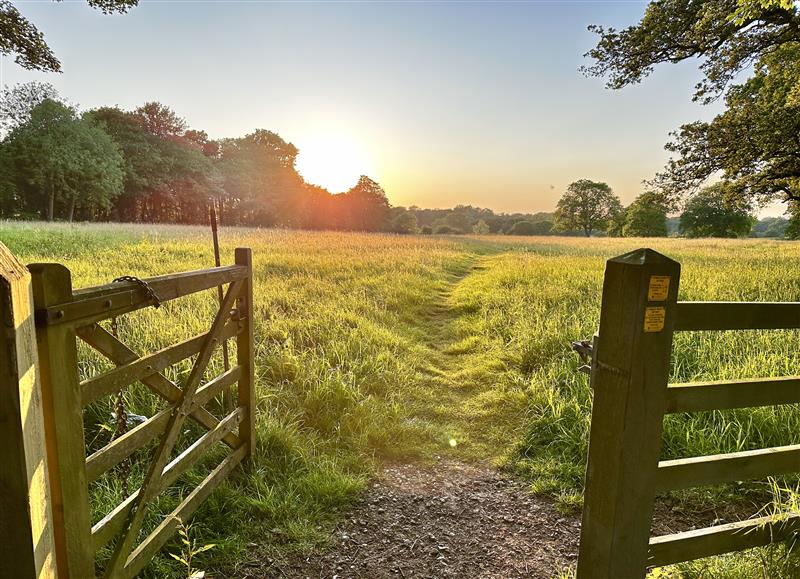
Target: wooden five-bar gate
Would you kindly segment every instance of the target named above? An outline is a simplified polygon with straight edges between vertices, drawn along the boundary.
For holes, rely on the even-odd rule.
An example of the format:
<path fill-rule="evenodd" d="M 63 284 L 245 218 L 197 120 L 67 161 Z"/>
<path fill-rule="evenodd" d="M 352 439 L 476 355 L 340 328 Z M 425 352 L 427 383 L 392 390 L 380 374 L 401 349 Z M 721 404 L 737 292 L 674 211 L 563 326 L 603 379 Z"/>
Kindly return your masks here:
<path fill-rule="evenodd" d="M 50 577 L 84 579 L 95 576 L 97 551 L 111 543 L 111 558 L 103 564 L 105 578 L 135 577 L 218 484 L 253 451 L 255 402 L 254 397 L 252 269 L 250 249 L 236 249 L 235 265 L 139 280 L 134 278 L 96 287 L 73 290 L 69 269 L 59 264 L 33 264 L 26 269 L 0 244 L 3 315 L 0 363 L 0 433 L 9 444 L 2 453 L 5 463 L 0 470 L 0 504 L 4 520 L 0 526 L 0 577 Z M 151 354 L 141 356 L 104 327 L 100 322 L 194 293 L 227 285 L 209 331 Z M 163 401 L 162 409 L 87 456 L 84 434 L 84 408 L 139 381 Z M 92 526 L 89 484 L 155 442 L 141 485 Z M 223 444 L 229 452 L 155 529 L 141 537 L 148 506 L 182 475 Z M 78 337 L 114 364 L 112 369 L 79 382 Z M 236 340 L 236 360 L 223 373 L 211 378 L 206 376 L 209 363 L 218 346 L 231 338 Z M 201 436 L 175 453 L 176 444 L 185 431 L 185 421 L 190 418 L 205 430 Z M 182 384 L 167 378 L 165 369 L 194 356 L 191 369 Z M 236 383 L 236 397 L 219 419 L 205 407 L 213 400 L 231 394 Z"/>
<path fill-rule="evenodd" d="M 591 378 L 594 395 L 578 571 L 579 579 L 620 579 L 644 577 L 648 566 L 660 566 L 764 545 L 791 537 L 800 530 L 800 516 L 791 513 L 780 517 L 768 516 L 669 535 L 650 537 L 654 501 L 657 494 L 691 487 L 760 478 L 800 471 L 800 445 L 671 460 L 660 460 L 663 417 L 667 414 L 800 403 L 800 377 L 790 377 L 678 384 L 668 384 L 673 332 L 688 331 L 800 329 L 800 303 L 728 302 L 678 302 L 680 264 L 646 248 L 607 261 L 599 329 L 594 341 Z"/>

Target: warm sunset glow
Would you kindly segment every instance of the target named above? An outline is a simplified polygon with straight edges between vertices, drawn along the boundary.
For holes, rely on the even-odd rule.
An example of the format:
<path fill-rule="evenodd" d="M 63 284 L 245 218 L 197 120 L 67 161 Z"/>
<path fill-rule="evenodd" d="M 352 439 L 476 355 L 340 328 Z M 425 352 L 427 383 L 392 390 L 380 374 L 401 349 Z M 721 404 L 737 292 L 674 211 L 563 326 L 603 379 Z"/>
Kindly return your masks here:
<path fill-rule="evenodd" d="M 342 135 L 320 135 L 297 143 L 300 150 L 296 163 L 297 169 L 307 182 L 321 186 L 333 193 L 344 192 L 354 185 L 362 174 L 370 175 L 369 159 L 362 146 L 354 140 Z"/>

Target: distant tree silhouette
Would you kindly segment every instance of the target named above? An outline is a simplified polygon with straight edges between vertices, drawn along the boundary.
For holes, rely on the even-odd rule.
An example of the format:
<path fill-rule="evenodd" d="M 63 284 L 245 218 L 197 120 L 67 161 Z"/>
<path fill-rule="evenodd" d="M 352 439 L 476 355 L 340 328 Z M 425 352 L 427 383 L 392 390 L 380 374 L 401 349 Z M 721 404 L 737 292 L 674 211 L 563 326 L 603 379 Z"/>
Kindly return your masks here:
<path fill-rule="evenodd" d="M 800 205 L 796 202 L 790 202 L 788 212 L 790 216 L 784 235 L 788 239 L 800 239 Z"/>
<path fill-rule="evenodd" d="M 338 200 L 343 206 L 347 229 L 354 230 L 377 231 L 383 228 L 389 213 L 390 206 L 385 193 L 378 183 L 366 176 L 362 175 L 355 186 L 346 192 L 340 195 Z"/>
<path fill-rule="evenodd" d="M 571 184 L 559 201 L 555 215 L 554 228 L 559 231 L 582 231 L 588 238 L 596 229 L 604 229 L 611 220 L 622 211 L 622 206 L 619 200 L 607 184 L 586 179 L 582 179 Z"/>
<path fill-rule="evenodd" d="M 536 234 L 536 227 L 534 223 L 529 221 L 518 221 L 512 226 L 508 232 L 508 235 L 531 236 Z"/>
<path fill-rule="evenodd" d="M 403 234 L 412 234 L 417 233 L 419 229 L 416 216 L 411 212 L 402 207 L 395 207 L 390 210 L 390 216 L 389 220 L 390 224 L 390 231 Z"/>
<path fill-rule="evenodd" d="M 296 196 L 305 192 L 313 193 L 317 190 L 307 188 L 294 167 L 298 151 L 295 146 L 285 141 L 275 133 L 261 128 L 243 137 L 220 141 L 218 166 L 223 179 L 224 203 L 227 212 L 235 216 L 235 221 L 242 224 L 274 225 L 293 221 L 306 222 L 305 226 L 313 226 L 308 219 L 298 218 L 293 220 L 289 215 L 291 208 L 304 205 Z"/>
<path fill-rule="evenodd" d="M 206 223 L 210 200 L 218 202 L 219 219 L 224 224 L 364 231 L 475 233 L 505 233 L 518 221 L 530 221 L 541 235 L 551 231 L 553 214 L 495 213 L 488 209 L 461 204 L 451 209 L 392 208 L 382 186 L 365 175 L 348 192 L 336 196 L 325 189 L 305 182 L 295 167 L 298 149 L 273 131 L 258 129 L 241 137 L 213 140 L 205 131 L 192 127 L 176 112 L 161 102 L 150 101 L 133 110 L 102 106 L 80 115 L 74 107 L 65 106 L 76 121 L 84 122 L 94 131 L 95 155 L 107 151 L 106 163 L 86 163 L 73 165 L 72 183 L 83 183 L 84 194 L 66 195 L 67 188 L 54 189 L 52 217 L 137 222 Z M 49 200 L 42 188 L 22 179 L 19 167 L 39 167 L 40 152 L 33 147 L 24 147 L 11 136 L 35 133 L 30 111 L 47 100 L 60 101 L 54 87 L 39 82 L 10 87 L 0 93 L 0 126 L 8 132 L 0 144 L 0 218 L 48 217 Z M 121 174 L 121 188 L 113 185 Z M 97 174 L 98 167 L 106 167 L 102 176 Z"/>
<path fill-rule="evenodd" d="M 653 192 L 645 192 L 636 198 L 634 202 L 626 209 L 624 225 L 622 229 L 622 234 L 627 237 L 663 237 L 667 235 L 667 211 L 663 197 Z"/>
<path fill-rule="evenodd" d="M 489 225 L 482 219 L 481 219 L 472 226 L 472 233 L 479 235 L 487 235 L 491 233 Z"/>
<path fill-rule="evenodd" d="M 32 108 L 48 98 L 57 101 L 61 100 L 56 89 L 51 84 L 34 81 L 26 83 L 5 87 L 0 94 L 0 127 L 8 131 L 29 121 Z"/>
<path fill-rule="evenodd" d="M 720 184 L 706 187 L 688 201 L 680 219 L 680 227 L 682 232 L 690 237 L 743 237 L 749 234 L 755 220 L 749 206 L 739 204 L 735 201 L 726 198 L 724 187 Z"/>
<path fill-rule="evenodd" d="M 465 233 L 461 230 L 453 228 L 447 225 L 440 225 L 434 228 L 433 233 L 438 234 L 462 234 Z"/>

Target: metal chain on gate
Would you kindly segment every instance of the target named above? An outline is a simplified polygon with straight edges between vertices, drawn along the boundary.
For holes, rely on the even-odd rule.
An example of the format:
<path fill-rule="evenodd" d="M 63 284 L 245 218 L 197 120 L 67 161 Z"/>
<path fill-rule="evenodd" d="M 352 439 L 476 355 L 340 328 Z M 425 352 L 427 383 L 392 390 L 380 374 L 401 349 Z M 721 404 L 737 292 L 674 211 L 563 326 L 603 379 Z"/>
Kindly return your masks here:
<path fill-rule="evenodd" d="M 128 430 L 128 416 L 125 404 L 123 388 L 121 388 L 117 391 L 114 410 L 115 416 L 115 426 L 114 439 L 117 439 L 125 434 Z M 147 296 L 153 303 L 153 307 L 159 308 L 161 304 L 159 297 L 145 281 L 133 276 L 122 276 L 113 280 L 114 283 L 125 282 L 131 282 L 140 286 L 145 292 Z M 131 462 L 130 457 L 126 457 L 120 464 L 117 471 L 119 476 L 122 493 L 126 499 L 129 495 L 129 482 L 131 467 Z M 111 331 L 114 338 L 119 339 L 118 332 L 118 325 L 117 316 L 111 317 Z"/>
<path fill-rule="evenodd" d="M 153 308 L 159 308 L 161 304 L 161 300 L 147 282 L 134 276 L 122 276 L 113 280 L 114 283 L 125 282 L 131 282 L 140 286 L 145 292 L 147 296 L 153 303 Z"/>
<path fill-rule="evenodd" d="M 128 431 L 128 418 L 125 405 L 123 388 L 121 387 L 117 392 L 115 402 L 114 412 L 115 414 L 115 426 L 114 439 L 118 439 Z M 130 476 L 131 466 L 129 457 L 121 461 L 117 470 L 119 476 L 122 493 L 124 498 L 129 497 L 129 489 L 128 480 Z M 118 339 L 118 324 L 116 316 L 111 318 L 111 331 L 114 338 Z"/>

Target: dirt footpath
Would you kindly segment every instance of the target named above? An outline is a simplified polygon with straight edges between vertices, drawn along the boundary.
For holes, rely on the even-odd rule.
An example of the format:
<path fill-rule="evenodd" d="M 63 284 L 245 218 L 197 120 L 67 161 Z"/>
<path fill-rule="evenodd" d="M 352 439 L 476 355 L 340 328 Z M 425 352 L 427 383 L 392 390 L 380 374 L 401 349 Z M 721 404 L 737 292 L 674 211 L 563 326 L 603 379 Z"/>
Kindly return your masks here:
<path fill-rule="evenodd" d="M 274 565 L 255 576 L 268 577 L 345 579 L 412 578 L 470 578 L 555 577 L 563 568 L 576 563 L 579 534 L 579 517 L 559 514 L 550 500 L 527 493 L 522 483 L 506 477 L 494 470 L 452 462 L 441 462 L 433 466 L 405 465 L 387 466 L 366 492 L 361 504 L 334 530 L 333 543 L 328 549 L 305 558 Z"/>

